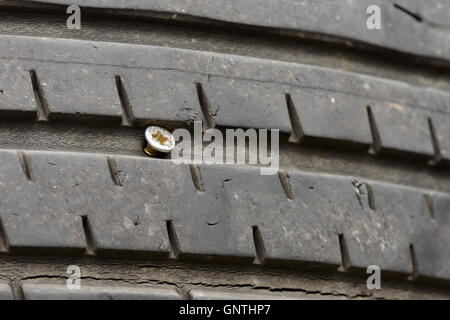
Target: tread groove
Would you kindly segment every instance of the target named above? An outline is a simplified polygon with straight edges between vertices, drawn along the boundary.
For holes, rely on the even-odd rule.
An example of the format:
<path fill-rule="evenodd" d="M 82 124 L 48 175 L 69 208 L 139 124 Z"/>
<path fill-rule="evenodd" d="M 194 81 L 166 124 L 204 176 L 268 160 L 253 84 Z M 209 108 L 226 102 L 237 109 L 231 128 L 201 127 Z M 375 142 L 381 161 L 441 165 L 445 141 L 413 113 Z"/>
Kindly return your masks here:
<path fill-rule="evenodd" d="M 412 272 L 409 278 L 410 280 L 414 280 L 418 278 L 419 274 L 419 271 L 417 258 L 415 250 L 413 244 L 410 244 L 409 247 L 411 259 L 412 267 Z"/>
<path fill-rule="evenodd" d="M 194 300 L 194 299 L 191 292 L 193 290 L 191 289 L 186 289 L 182 288 L 184 289 L 180 289 L 180 294 L 183 298 L 185 300 Z"/>
<path fill-rule="evenodd" d="M 278 175 L 284 192 L 288 200 L 293 200 L 293 196 L 292 189 L 291 185 L 290 180 L 289 174 L 286 173 L 282 171 L 278 171 Z"/>
<path fill-rule="evenodd" d="M 85 216 L 81 216 L 84 233 L 86 242 L 86 254 L 89 255 L 95 255 L 96 251 L 96 247 L 95 238 L 93 234 L 92 228 L 89 221 L 87 216 L 83 215 Z"/>
<path fill-rule="evenodd" d="M 374 115 L 370 106 L 367 106 L 367 111 L 370 128 L 372 137 L 372 145 L 370 149 L 369 148 L 369 153 L 374 155 L 378 154 L 381 150 L 382 146 L 382 143 L 380 135 L 378 129 Z"/>
<path fill-rule="evenodd" d="M 397 9 L 408 15 L 414 19 L 418 22 L 423 22 L 423 18 L 419 15 L 415 13 L 414 13 L 408 9 L 395 3 L 392 5 Z"/>
<path fill-rule="evenodd" d="M 220 35 L 233 29 L 236 35 L 249 33 L 248 37 L 260 37 L 267 35 L 290 39 L 305 38 L 309 40 L 332 42 L 338 44 L 337 49 L 341 51 L 346 41 L 351 42 L 353 47 L 364 47 L 385 57 L 392 53 L 395 58 L 403 58 L 407 64 L 417 63 L 430 65 L 434 62 L 447 66 L 449 58 L 445 45 L 448 41 L 447 34 L 440 38 L 437 32 L 446 30 L 449 25 L 436 16 L 437 13 L 445 14 L 449 7 L 446 1 L 440 1 L 441 8 L 437 8 L 437 2 L 433 1 L 428 5 L 418 5 L 422 0 L 411 0 L 411 6 L 403 1 L 387 1 L 382 13 L 397 18 L 405 14 L 410 17 L 398 20 L 398 25 L 383 37 L 365 35 L 363 30 L 355 30 L 354 25 L 359 22 L 356 17 L 350 17 L 344 21 L 336 21 L 336 27 L 331 30 L 323 25 L 329 13 L 326 9 L 326 3 L 315 1 L 305 2 L 304 12 L 291 5 L 292 1 L 274 2 L 265 2 L 265 6 L 240 6 L 236 4 L 224 4 L 217 0 L 208 2 L 208 6 L 204 6 L 202 1 L 194 1 L 175 7 L 164 1 L 135 1 L 126 4 L 121 1 L 106 1 L 91 1 L 87 8 L 89 17 L 92 12 L 104 11 L 98 17 L 95 13 L 95 19 L 106 19 L 111 17 L 122 19 L 128 19 L 132 10 L 132 16 L 137 16 L 141 18 L 155 18 L 166 23 L 171 20 L 175 20 L 195 30 L 204 31 L 215 31 Z M 25 6 L 34 10 L 55 10 L 62 5 L 71 5 L 70 0 L 32 1 L 44 3 Z M 357 12 L 362 12 L 367 4 L 360 2 L 351 8 Z M 7 5 L 17 9 L 19 0 L 8 0 Z M 336 12 L 344 12 L 345 4 L 336 5 Z M 432 61 L 413 60 L 415 56 L 425 57 Z M 414 30 L 418 34 L 404 34 L 406 30 Z M 411 22 L 427 22 L 422 27 Z M 230 9 L 237 10 L 231 18 Z M 420 43 L 414 36 L 420 37 Z M 265 19 L 269 14 L 272 19 Z M 139 9 L 135 4 L 140 2 Z"/>
<path fill-rule="evenodd" d="M 289 142 L 295 143 L 299 143 L 303 140 L 304 134 L 303 128 L 302 128 L 299 116 L 298 115 L 295 106 L 291 97 L 289 93 L 286 93 L 285 95 L 288 112 L 289 117 L 292 129 L 292 132 L 289 138 Z"/>
<path fill-rule="evenodd" d="M 190 164 L 190 171 L 192 179 L 193 182 L 195 187 L 198 192 L 204 192 L 204 186 L 203 181 L 201 175 L 200 169 L 198 165 Z"/>
<path fill-rule="evenodd" d="M 175 259 L 179 257 L 180 253 L 180 248 L 178 239 L 175 228 L 172 221 L 170 220 L 166 220 L 166 226 L 169 240 L 170 248 L 170 258 L 171 258 Z"/>
<path fill-rule="evenodd" d="M 431 118 L 428 118 L 428 124 L 430 132 L 433 147 L 434 153 L 434 157 L 429 162 L 430 165 L 436 165 L 440 163 L 442 159 L 439 142 L 437 137 L 433 123 Z"/>
<path fill-rule="evenodd" d="M 215 126 L 215 121 L 213 117 L 212 116 L 209 101 L 205 93 L 201 83 L 196 83 L 196 87 L 198 99 L 201 109 L 203 116 L 204 121 L 203 128 L 206 129 L 214 128 Z"/>
<path fill-rule="evenodd" d="M 35 95 L 37 112 L 37 120 L 40 121 L 48 121 L 49 119 L 49 115 L 50 113 L 47 100 L 46 100 L 44 92 L 38 78 L 37 74 L 35 70 L 29 70 L 30 74 L 32 85 L 33 90 Z"/>
<path fill-rule="evenodd" d="M 125 88 L 123 84 L 123 82 L 120 76 L 116 74 L 115 79 L 116 85 L 122 109 L 122 125 L 125 126 L 133 126 L 135 119 L 134 113 Z"/>
<path fill-rule="evenodd" d="M 115 159 L 109 156 L 107 156 L 107 161 L 109 170 L 113 181 L 116 186 L 122 186 L 122 183 L 119 176 L 119 172 L 121 172 L 117 169 L 117 165 Z"/>
<path fill-rule="evenodd" d="M 11 281 L 10 284 L 13 300 L 25 300 L 25 296 L 22 285 L 20 280 L 14 279 L 16 280 Z"/>
<path fill-rule="evenodd" d="M 266 253 L 263 239 L 260 231 L 258 227 L 259 226 L 252 226 L 252 231 L 255 249 L 255 254 L 256 252 L 254 264 L 263 264 L 266 256 Z"/>
<path fill-rule="evenodd" d="M 351 267 L 351 263 L 349 251 L 346 242 L 345 238 L 343 234 L 339 234 L 338 237 L 341 256 L 341 260 L 342 262 L 340 268 L 339 266 L 339 271 L 347 272 L 350 268 Z"/>
<path fill-rule="evenodd" d="M 193 300 L 193 298 L 190 291 L 192 290 L 185 287 L 177 287 L 176 289 L 178 293 L 182 300 Z"/>
<path fill-rule="evenodd" d="M 365 184 L 368 194 L 368 200 L 369 208 L 375 211 L 376 210 L 375 205 L 375 201 L 374 197 L 373 190 L 370 184 L 366 183 Z"/>
<path fill-rule="evenodd" d="M 30 158 L 27 152 L 23 151 L 17 151 L 17 153 L 23 172 L 28 180 L 32 182 L 34 182 L 34 178 L 32 173 L 32 169 L 31 162 Z"/>
<path fill-rule="evenodd" d="M 4 226 L 1 217 L 0 218 L 0 252 L 9 252 L 9 243 Z"/>
<path fill-rule="evenodd" d="M 433 201 L 430 195 L 426 194 L 423 195 L 425 200 L 428 211 L 432 219 L 435 219 L 435 213 L 434 208 Z"/>

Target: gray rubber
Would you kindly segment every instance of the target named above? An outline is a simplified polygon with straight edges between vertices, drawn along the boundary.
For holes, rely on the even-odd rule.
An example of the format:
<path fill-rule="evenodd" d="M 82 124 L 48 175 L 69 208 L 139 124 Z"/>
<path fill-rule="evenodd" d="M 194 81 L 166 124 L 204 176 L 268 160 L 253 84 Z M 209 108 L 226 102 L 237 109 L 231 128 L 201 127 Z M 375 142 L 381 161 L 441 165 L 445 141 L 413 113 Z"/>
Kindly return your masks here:
<path fill-rule="evenodd" d="M 164 256 L 216 256 L 242 259 L 251 262 L 256 257 L 262 264 L 273 261 L 321 263 L 347 269 L 351 267 L 364 268 L 375 263 L 384 270 L 408 274 L 420 272 L 422 276 L 449 279 L 450 255 L 446 244 L 450 240 L 448 210 L 450 197 L 446 194 L 372 181 L 362 181 L 358 178 L 299 172 L 287 173 L 293 200 L 288 200 L 278 176 L 261 176 L 258 168 L 230 166 L 201 165 L 200 170 L 204 192 L 197 191 L 188 165 L 178 165 L 166 160 L 121 156 L 114 157 L 121 186 L 114 184 L 106 157 L 101 155 L 48 152 L 28 152 L 30 181 L 24 173 L 16 151 L 1 151 L 0 158 L 4 165 L 0 171 L 0 198 L 4 200 L 0 213 L 9 250 L 40 248 L 81 250 L 85 248 L 92 253 L 106 251 L 146 252 Z M 427 198 L 432 200 L 432 213 L 427 202 Z M 415 256 L 412 263 L 411 249 Z"/>
<path fill-rule="evenodd" d="M 66 285 L 54 282 L 47 282 L 31 283 L 27 282 L 20 285 L 20 289 L 23 293 L 23 299 L 28 300 L 180 300 L 184 298 L 182 294 L 175 289 L 170 287 L 163 287 L 149 286 L 145 287 L 108 285 L 101 286 L 97 285 L 87 285 L 81 284 L 79 289 L 73 288 L 69 289 Z M 298 293 L 292 294 L 286 293 L 278 294 L 280 293 L 267 294 L 255 293 L 248 290 L 212 289 L 190 289 L 187 294 L 189 299 L 196 300 L 286 300 L 298 299 L 301 300 L 320 299 L 320 295 L 312 297 L 306 294 L 302 295 Z M 0 283 L 0 300 L 13 300 L 13 295 L 10 285 L 4 283 Z M 334 298 L 328 295 L 321 298 L 326 299 Z"/>
<path fill-rule="evenodd" d="M 425 87 L 385 77 L 346 71 L 333 64 L 322 68 L 310 60 L 305 64 L 213 52 L 133 44 L 0 34 L 0 125 L 3 139 L 0 154 L 0 256 L 8 263 L 0 267 L 0 299 L 287 299 L 292 298 L 359 297 L 359 293 L 343 293 L 322 285 L 326 290 L 302 287 L 297 272 L 309 272 L 322 279 L 357 278 L 365 283 L 367 266 L 378 265 L 387 279 L 396 279 L 405 289 L 409 281 L 439 287 L 450 281 L 450 195 L 445 187 L 450 157 L 450 93 L 429 79 Z M 69 3 L 94 7 L 107 16 L 121 12 L 155 18 L 154 13 L 182 14 L 179 23 L 236 27 L 268 27 L 279 33 L 320 39 L 332 46 L 338 41 L 374 45 L 365 48 L 375 54 L 380 48 L 397 50 L 396 55 L 410 59 L 412 54 L 429 60 L 414 60 L 426 67 L 440 59 L 449 60 L 448 5 L 436 0 L 426 6 L 417 1 L 306 1 L 251 2 L 189 1 L 75 1 Z M 276 175 L 262 176 L 259 165 L 178 164 L 167 158 L 151 158 L 142 153 L 144 128 L 149 124 L 192 130 L 194 121 L 201 121 L 209 128 L 280 129 L 280 168 Z M 66 267 L 81 259 L 86 268 L 82 289 L 74 291 L 65 288 Z M 382 7 L 383 31 L 368 31 L 365 27 L 367 5 L 377 3 Z M 223 281 L 210 281 L 216 265 L 229 270 Z M 158 274 L 148 278 L 122 274 L 130 267 L 139 273 L 149 269 Z M 285 279 L 298 281 L 286 286 L 265 279 Z M 58 145 L 48 137 L 62 137 Z M 426 180 L 423 184 L 414 181 L 414 176 Z M 64 0 L 42 2 L 68 4 Z M 21 146 L 29 136 L 33 142 Z M 328 47 L 322 54 L 332 55 Z"/>
<path fill-rule="evenodd" d="M 245 25 L 292 30 L 299 33 L 307 32 L 321 36 L 337 37 L 348 41 L 352 40 L 391 49 L 423 56 L 450 60 L 450 30 L 450 6 L 447 1 L 439 0 L 427 1 L 426 5 L 420 0 L 397 1 L 383 0 L 343 0 L 324 0 L 318 1 L 314 0 L 300 1 L 291 0 L 273 1 L 268 0 L 248 1 L 235 0 L 225 3 L 219 0 L 202 1 L 198 0 L 181 1 L 175 0 L 159 0 L 155 1 L 135 0 L 44 0 L 32 1 L 39 2 L 70 5 L 75 4 L 85 7 L 120 9 L 130 9 L 139 15 L 139 11 L 150 11 L 162 13 L 170 13 L 172 19 L 177 19 L 177 15 L 183 15 Z M 366 21 L 369 15 L 365 12 L 370 5 L 376 5 L 380 7 L 382 26 L 381 30 L 369 30 L 366 26 Z"/>
<path fill-rule="evenodd" d="M 97 286 L 87 286 L 83 285 L 78 289 L 68 289 L 65 285 L 51 284 L 45 284 L 41 283 L 37 284 L 26 283 L 21 286 L 24 293 L 24 298 L 28 300 L 179 300 L 180 296 L 176 290 L 171 288 L 143 288 L 107 286 L 103 287 Z"/>
<path fill-rule="evenodd" d="M 0 283 L 0 300 L 12 300 L 13 298 L 12 291 L 10 285 L 5 283 Z"/>
<path fill-rule="evenodd" d="M 189 295 L 191 299 L 196 300 L 291 300 L 295 298 L 286 294 L 260 294 L 248 292 L 243 293 L 232 290 L 205 289 L 194 289 L 189 291 Z M 312 299 L 305 296 L 304 298 L 297 296 L 296 295 L 295 299 L 302 300 L 307 300 Z M 317 299 L 317 297 L 314 298 Z"/>
<path fill-rule="evenodd" d="M 78 114 L 129 118 L 189 122 L 211 119 L 216 126 L 231 127 L 274 128 L 291 134 L 293 120 L 306 136 L 361 143 L 382 148 L 418 153 L 433 158 L 438 154 L 445 159 L 450 159 L 450 117 L 449 113 L 450 93 L 432 88 L 418 87 L 397 81 L 313 66 L 213 53 L 167 48 L 111 43 L 10 36 L 0 36 L 2 68 L 0 106 L 2 110 L 35 111 L 37 106 L 28 70 L 34 70 L 47 107 L 46 117 L 59 114 Z M 129 104 L 127 112 L 123 113 L 115 79 L 116 75 L 120 77 Z M 201 83 L 204 94 L 209 102 L 208 106 L 201 110 L 196 85 Z M 299 120 L 290 119 L 286 94 L 290 96 Z M 373 116 L 368 117 L 368 108 Z"/>

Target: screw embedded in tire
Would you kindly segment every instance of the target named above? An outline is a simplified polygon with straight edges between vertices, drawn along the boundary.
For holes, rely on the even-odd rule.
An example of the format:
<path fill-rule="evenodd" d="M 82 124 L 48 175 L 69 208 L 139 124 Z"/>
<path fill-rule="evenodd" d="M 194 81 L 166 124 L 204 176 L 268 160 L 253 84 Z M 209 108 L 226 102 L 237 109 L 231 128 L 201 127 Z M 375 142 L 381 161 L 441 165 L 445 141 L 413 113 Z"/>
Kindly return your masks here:
<path fill-rule="evenodd" d="M 170 153 L 173 148 L 174 148 L 175 144 L 175 140 L 172 134 L 167 130 L 157 126 L 149 126 L 145 131 L 145 137 L 148 144 L 144 151 L 148 155 L 153 157 L 161 153 Z"/>

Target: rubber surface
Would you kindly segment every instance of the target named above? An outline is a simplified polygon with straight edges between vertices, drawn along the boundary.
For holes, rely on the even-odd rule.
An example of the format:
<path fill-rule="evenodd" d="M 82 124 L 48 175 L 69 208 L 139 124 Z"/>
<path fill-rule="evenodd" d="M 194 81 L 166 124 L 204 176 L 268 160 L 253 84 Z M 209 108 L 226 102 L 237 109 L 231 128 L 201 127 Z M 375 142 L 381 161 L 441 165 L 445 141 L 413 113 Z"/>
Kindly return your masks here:
<path fill-rule="evenodd" d="M 432 158 L 437 152 L 445 159 L 450 159 L 450 117 L 448 107 L 450 103 L 450 93 L 432 88 L 416 87 L 397 81 L 312 66 L 228 55 L 167 48 L 83 41 L 9 36 L 0 36 L 2 67 L 0 106 L 1 110 L 36 111 L 36 105 L 29 70 L 34 70 L 48 107 L 48 114 L 85 114 L 101 116 L 122 117 L 123 112 L 115 78 L 120 76 L 131 109 L 127 112 L 137 119 L 145 119 L 189 122 L 211 118 L 216 126 L 231 127 L 274 128 L 291 134 L 293 116 L 290 120 L 286 92 L 290 95 L 303 134 L 307 136 L 355 142 L 370 145 L 374 143 L 373 135 L 376 131 L 378 147 L 423 154 Z M 198 83 L 202 85 L 203 90 L 209 102 L 208 109 L 202 114 L 196 87 Z M 373 116 L 371 120 L 368 114 L 369 106 Z M 437 144 L 432 143 L 434 134 Z"/>
<path fill-rule="evenodd" d="M 232 35 L 273 32 L 283 39 L 322 41 L 328 46 L 317 45 L 324 61 L 331 55 L 335 61 L 322 67 L 310 57 L 307 64 L 242 55 L 214 52 L 177 48 L 177 41 L 168 46 L 81 40 L 25 35 L 0 33 L 0 127 L 2 138 L 0 153 L 0 260 L 0 299 L 244 299 L 373 298 L 377 294 L 351 291 L 355 280 L 365 288 L 367 266 L 378 265 L 383 272 L 383 286 L 393 280 L 389 297 L 398 293 L 392 287 L 400 285 L 405 297 L 414 297 L 416 291 L 447 295 L 450 276 L 450 195 L 448 186 L 450 153 L 450 96 L 445 77 L 432 81 L 437 69 L 430 69 L 425 82 L 419 81 L 424 70 L 437 62 L 445 72 L 449 58 L 448 4 L 437 0 L 426 6 L 418 1 L 377 1 L 382 9 L 383 30 L 368 31 L 365 26 L 367 1 L 235 1 L 225 4 L 216 0 L 179 2 L 173 1 L 74 1 L 70 3 L 97 9 L 101 21 L 114 17 L 128 30 L 125 15 L 137 15 L 145 21 L 157 18 L 161 29 L 172 19 L 179 23 L 172 28 L 190 27 L 190 32 L 209 26 L 220 29 L 235 28 Z M 171 129 L 182 127 L 192 132 L 196 121 L 202 121 L 206 128 L 229 129 L 239 128 L 280 129 L 280 163 L 277 175 L 261 176 L 261 165 L 178 164 L 167 158 L 150 158 L 143 154 L 145 127 L 151 124 Z M 347 72 L 331 49 L 345 42 L 357 56 L 363 52 L 416 59 L 419 69 L 406 69 L 401 77 L 388 78 L 389 72 L 371 73 L 377 64 L 358 72 Z M 64 287 L 67 265 L 78 264 L 77 258 L 86 266 L 81 290 L 73 291 Z M 19 5 L 8 17 L 13 29 L 21 23 Z M 418 70 L 413 82 L 405 78 L 409 70 Z M 313 289 L 304 284 L 311 278 L 320 278 Z M 64 0 L 40 2 L 67 5 Z M 43 12 L 53 6 L 35 7 Z"/>
<path fill-rule="evenodd" d="M 105 157 L 97 155 L 45 152 L 28 152 L 32 181 L 25 175 L 15 151 L 2 151 L 0 157 L 4 166 L 0 172 L 1 189 L 0 194 L 5 204 L 0 210 L 5 237 L 10 250 L 36 248 L 70 249 L 76 251 L 91 250 L 99 253 L 113 250 L 148 252 L 161 256 L 175 255 L 222 256 L 252 261 L 256 256 L 262 263 L 274 260 L 318 263 L 338 266 L 363 268 L 376 263 L 384 270 L 409 274 L 414 272 L 410 249 L 412 244 L 421 275 L 449 279 L 448 266 L 450 257 L 446 244 L 449 239 L 449 222 L 446 213 L 450 200 L 449 195 L 371 181 L 360 181 L 356 178 L 298 172 L 288 173 L 292 201 L 288 199 L 278 176 L 260 176 L 258 168 L 201 165 L 200 169 L 204 192 L 196 191 L 189 165 L 177 165 L 169 161 L 116 156 L 114 160 L 121 186 L 115 184 Z M 432 202 L 432 213 L 427 203 L 427 196 Z M 255 233 L 257 227 L 261 242 Z M 82 217 L 88 221 L 89 229 Z"/>
<path fill-rule="evenodd" d="M 228 289 L 194 289 L 190 290 L 186 293 L 187 297 L 182 296 L 185 294 L 170 287 L 162 287 L 148 286 L 144 288 L 133 286 L 113 286 L 109 285 L 103 286 L 82 285 L 79 289 L 75 288 L 69 289 L 64 285 L 60 284 L 40 282 L 36 283 L 31 282 L 22 284 L 21 288 L 24 300 L 180 300 L 184 298 L 195 300 L 290 300 L 294 299 L 307 300 L 312 299 L 306 295 L 293 295 L 288 293 L 280 294 L 267 294 L 255 293 L 248 290 L 242 292 L 238 292 Z M 0 300 L 13 300 L 13 291 L 10 285 L 5 283 L 0 283 Z M 338 299 L 337 297 L 333 297 L 327 296 L 326 299 Z"/>
<path fill-rule="evenodd" d="M 67 287 L 62 285 L 46 284 L 24 284 L 22 287 L 24 293 L 25 299 L 30 300 L 179 300 L 180 296 L 175 289 L 161 288 L 148 288 L 118 287 L 110 286 L 106 287 L 88 286 L 84 286 L 79 289 L 67 289 Z"/>
<path fill-rule="evenodd" d="M 278 1 L 262 0 L 244 1 L 236 0 L 225 3 L 219 0 L 201 1 L 197 0 L 183 1 L 174 0 L 168 1 L 163 0 L 155 1 L 135 0 L 131 1 L 119 0 L 48 0 L 39 2 L 69 5 L 75 4 L 86 7 L 124 9 L 140 11 L 145 10 L 172 14 L 175 19 L 177 14 L 261 27 L 278 28 L 329 36 L 339 37 L 418 55 L 448 60 L 450 59 L 450 35 L 449 31 L 450 11 L 450 5 L 447 1 L 439 0 L 427 1 L 427 6 L 420 0 L 409 1 L 369 0 L 360 1 L 348 0 L 310 0 L 304 1 L 286 0 Z M 379 5 L 381 14 L 382 30 L 369 30 L 366 26 L 367 15 L 365 10 L 372 5 Z"/>

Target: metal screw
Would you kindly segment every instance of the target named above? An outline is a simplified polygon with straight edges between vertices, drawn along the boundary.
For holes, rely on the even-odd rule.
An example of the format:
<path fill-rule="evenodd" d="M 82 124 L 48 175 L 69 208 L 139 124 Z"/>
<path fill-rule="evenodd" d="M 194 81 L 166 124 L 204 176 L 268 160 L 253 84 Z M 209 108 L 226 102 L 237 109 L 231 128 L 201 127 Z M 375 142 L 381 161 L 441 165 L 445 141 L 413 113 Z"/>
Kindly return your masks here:
<path fill-rule="evenodd" d="M 154 156 L 160 153 L 170 153 L 173 148 L 174 148 L 175 144 L 175 140 L 172 134 L 167 130 L 157 126 L 149 126 L 145 131 L 145 137 L 148 143 L 147 147 L 144 150 L 145 153 L 150 156 Z"/>

